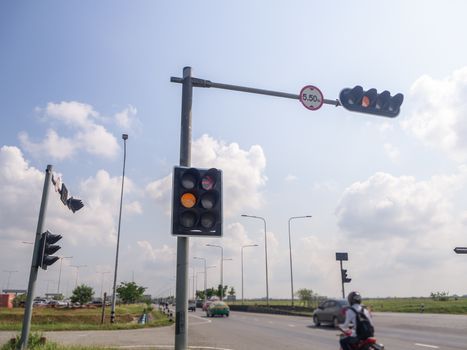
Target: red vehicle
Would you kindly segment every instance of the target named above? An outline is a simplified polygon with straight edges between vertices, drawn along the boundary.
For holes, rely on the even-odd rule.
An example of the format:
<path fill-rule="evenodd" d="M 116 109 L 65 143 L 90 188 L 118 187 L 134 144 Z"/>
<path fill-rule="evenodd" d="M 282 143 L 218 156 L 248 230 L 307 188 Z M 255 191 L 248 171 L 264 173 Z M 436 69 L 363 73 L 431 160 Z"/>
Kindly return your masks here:
<path fill-rule="evenodd" d="M 353 350 L 384 350 L 384 345 L 379 343 L 377 343 L 377 339 L 373 337 L 364 340 L 360 340 L 358 343 L 351 345 Z M 348 335 L 347 333 L 343 331 L 343 334 L 339 334 L 341 338 L 346 336 Z M 340 350 L 342 350 L 341 347 Z"/>

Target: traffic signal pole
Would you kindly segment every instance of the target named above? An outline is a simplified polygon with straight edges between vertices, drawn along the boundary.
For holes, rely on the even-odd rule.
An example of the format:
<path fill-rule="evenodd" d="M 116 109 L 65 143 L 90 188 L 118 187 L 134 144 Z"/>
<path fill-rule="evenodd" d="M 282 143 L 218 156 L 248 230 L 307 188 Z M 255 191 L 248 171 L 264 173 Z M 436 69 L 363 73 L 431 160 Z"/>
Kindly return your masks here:
<path fill-rule="evenodd" d="M 345 299 L 345 294 L 344 283 L 344 279 L 342 274 L 343 268 L 343 264 L 341 259 L 340 262 L 340 266 L 341 276 L 342 292 L 342 298 Z"/>
<path fill-rule="evenodd" d="M 177 237 L 177 255 L 176 278 L 176 291 L 175 336 L 175 350 L 187 350 L 188 319 L 186 314 L 188 309 L 188 273 L 189 251 L 189 237 Z M 191 67 L 184 67 L 183 72 L 183 79 L 180 79 L 182 86 L 181 132 L 180 143 L 180 166 L 191 166 L 191 148 L 192 126 L 192 106 L 193 80 L 191 71 Z"/>
<path fill-rule="evenodd" d="M 52 171 L 52 165 L 47 165 L 46 174 L 44 183 L 41 203 L 37 227 L 32 260 L 26 301 L 21 336 L 17 349 L 22 350 L 27 349 L 32 313 L 34 293 L 36 280 L 37 280 L 38 272 L 37 258 L 39 253 L 39 243 L 43 229 L 48 199 L 49 187 Z"/>

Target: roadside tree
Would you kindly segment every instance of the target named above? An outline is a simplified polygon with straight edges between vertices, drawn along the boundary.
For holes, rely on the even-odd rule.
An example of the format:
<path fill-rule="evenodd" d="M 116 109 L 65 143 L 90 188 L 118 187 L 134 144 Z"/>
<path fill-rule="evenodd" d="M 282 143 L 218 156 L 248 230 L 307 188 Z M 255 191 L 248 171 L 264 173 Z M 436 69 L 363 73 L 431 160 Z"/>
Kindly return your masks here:
<path fill-rule="evenodd" d="M 122 282 L 117 288 L 116 292 L 117 292 L 118 297 L 123 303 L 128 304 L 135 303 L 139 302 L 143 300 L 143 295 L 147 287 L 138 286 L 135 282 Z"/>
<path fill-rule="evenodd" d="M 72 303 L 79 303 L 82 305 L 87 303 L 91 301 L 94 294 L 93 288 L 89 286 L 83 284 L 79 286 L 78 286 L 73 290 L 72 295 L 70 299 Z"/>

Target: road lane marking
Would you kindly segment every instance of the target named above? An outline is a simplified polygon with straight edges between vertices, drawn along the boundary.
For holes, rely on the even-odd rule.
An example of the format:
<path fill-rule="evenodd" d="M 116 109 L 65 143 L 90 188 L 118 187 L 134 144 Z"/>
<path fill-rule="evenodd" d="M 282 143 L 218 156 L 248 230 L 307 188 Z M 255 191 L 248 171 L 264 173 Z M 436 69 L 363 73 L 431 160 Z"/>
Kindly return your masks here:
<path fill-rule="evenodd" d="M 422 347 L 433 348 L 433 349 L 437 349 L 440 347 L 433 345 L 419 343 L 415 343 L 414 345 Z"/>
<path fill-rule="evenodd" d="M 295 325 L 293 324 L 288 324 L 289 327 L 295 327 Z"/>

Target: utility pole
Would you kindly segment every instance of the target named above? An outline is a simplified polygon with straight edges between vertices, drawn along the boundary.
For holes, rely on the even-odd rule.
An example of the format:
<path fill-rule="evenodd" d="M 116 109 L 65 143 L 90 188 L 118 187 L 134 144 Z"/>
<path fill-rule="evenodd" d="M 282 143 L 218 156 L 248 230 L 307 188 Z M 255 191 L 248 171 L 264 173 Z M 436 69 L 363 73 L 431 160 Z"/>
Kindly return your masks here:
<path fill-rule="evenodd" d="M 27 297 L 24 314 L 21 336 L 18 348 L 19 350 L 23 350 L 27 349 L 32 313 L 32 305 L 33 303 L 35 286 L 38 274 L 37 258 L 39 254 L 39 243 L 43 230 L 48 198 L 49 186 L 51 179 L 52 169 L 52 165 L 47 165 L 43 189 L 38 221 L 35 238 L 33 255 L 31 265 L 28 287 Z"/>

